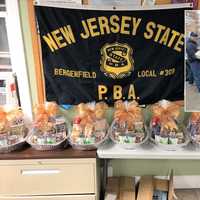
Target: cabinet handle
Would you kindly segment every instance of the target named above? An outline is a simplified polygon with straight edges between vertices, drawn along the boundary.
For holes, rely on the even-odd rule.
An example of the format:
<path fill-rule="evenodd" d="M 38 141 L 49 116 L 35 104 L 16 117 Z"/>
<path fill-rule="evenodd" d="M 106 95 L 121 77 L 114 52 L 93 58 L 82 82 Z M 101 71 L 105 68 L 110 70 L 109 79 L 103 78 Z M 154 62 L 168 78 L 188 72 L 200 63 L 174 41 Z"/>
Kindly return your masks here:
<path fill-rule="evenodd" d="M 34 175 L 48 175 L 55 174 L 59 174 L 61 171 L 57 169 L 32 169 L 34 170 L 30 169 L 32 170 L 21 170 L 21 174 L 24 175 L 31 175 L 29 176 Z"/>

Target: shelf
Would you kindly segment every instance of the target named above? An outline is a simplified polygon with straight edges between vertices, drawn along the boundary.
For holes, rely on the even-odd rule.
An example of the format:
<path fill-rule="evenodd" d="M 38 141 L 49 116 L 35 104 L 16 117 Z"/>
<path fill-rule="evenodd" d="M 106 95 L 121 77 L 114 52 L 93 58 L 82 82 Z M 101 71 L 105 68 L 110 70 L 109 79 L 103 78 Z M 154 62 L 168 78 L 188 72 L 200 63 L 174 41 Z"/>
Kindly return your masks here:
<path fill-rule="evenodd" d="M 83 151 L 75 150 L 70 147 L 69 147 L 65 149 L 60 149 L 52 151 L 39 151 L 35 150 L 27 145 L 27 147 L 26 147 L 22 150 L 4 154 L 0 154 L 0 160 L 11 160 L 30 159 L 70 159 L 89 158 L 95 158 L 97 157 L 96 153 L 96 149 L 95 151 Z"/>
<path fill-rule="evenodd" d="M 200 149 L 199 151 L 195 150 L 194 149 L 191 145 L 188 145 L 188 147 L 174 151 L 161 150 L 151 144 L 147 144 L 131 150 L 123 149 L 114 144 L 108 143 L 98 148 L 97 153 L 98 157 L 104 159 L 174 159 L 178 160 L 176 159 L 186 160 L 184 159 L 196 160 L 200 159 Z"/>

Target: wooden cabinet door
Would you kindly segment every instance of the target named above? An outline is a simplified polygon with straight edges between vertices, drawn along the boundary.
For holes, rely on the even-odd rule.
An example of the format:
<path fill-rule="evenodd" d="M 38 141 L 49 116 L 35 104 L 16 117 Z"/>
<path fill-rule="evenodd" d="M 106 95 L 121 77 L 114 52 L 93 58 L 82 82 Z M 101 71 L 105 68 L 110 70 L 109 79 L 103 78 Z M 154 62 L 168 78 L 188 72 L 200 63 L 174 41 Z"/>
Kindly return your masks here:
<path fill-rule="evenodd" d="M 95 194 L 96 190 L 96 181 L 95 164 L 87 162 L 84 163 L 80 161 L 81 162 L 62 164 L 55 164 L 33 165 L 27 165 L 5 166 L 0 166 L 0 196 L 2 195 L 6 196 L 7 195 L 11 196 L 12 195 L 20 196 L 24 195 L 28 196 L 35 195 L 45 195 L 78 194 Z"/>

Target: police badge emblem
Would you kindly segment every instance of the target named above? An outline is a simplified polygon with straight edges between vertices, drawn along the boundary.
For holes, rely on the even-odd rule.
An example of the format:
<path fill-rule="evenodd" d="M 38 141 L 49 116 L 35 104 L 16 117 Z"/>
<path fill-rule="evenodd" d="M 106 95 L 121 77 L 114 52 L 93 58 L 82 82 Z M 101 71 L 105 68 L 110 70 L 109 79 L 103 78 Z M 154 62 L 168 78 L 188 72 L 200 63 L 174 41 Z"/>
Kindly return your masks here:
<path fill-rule="evenodd" d="M 121 79 L 130 75 L 133 70 L 134 66 L 134 61 L 132 55 L 133 51 L 131 47 L 128 44 L 124 43 L 119 43 L 115 42 L 110 44 L 106 43 L 101 49 L 101 55 L 100 68 L 102 72 L 104 72 L 105 75 L 110 77 L 114 79 Z"/>

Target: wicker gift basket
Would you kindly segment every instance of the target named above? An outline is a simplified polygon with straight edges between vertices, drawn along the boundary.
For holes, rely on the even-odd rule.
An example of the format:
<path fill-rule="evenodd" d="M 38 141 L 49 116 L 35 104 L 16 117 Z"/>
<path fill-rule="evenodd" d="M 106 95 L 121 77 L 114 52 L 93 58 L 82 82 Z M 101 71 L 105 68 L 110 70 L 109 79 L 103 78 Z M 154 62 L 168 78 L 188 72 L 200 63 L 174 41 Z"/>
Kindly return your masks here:
<path fill-rule="evenodd" d="M 8 106 L 1 106 L 0 109 L 0 153 L 6 153 L 21 149 L 25 143 L 28 131 L 28 129 L 25 124 L 25 122 L 24 115 L 20 107 L 15 106 L 11 106 L 7 105 Z"/>
<path fill-rule="evenodd" d="M 148 140 L 148 132 L 144 122 L 143 113 L 142 115 L 142 110 L 139 106 L 137 102 L 135 101 L 127 102 L 129 101 L 124 102 L 120 100 L 115 103 L 114 119 L 109 129 L 109 135 L 112 141 L 119 146 L 125 149 L 134 149 L 143 144 Z"/>
<path fill-rule="evenodd" d="M 176 150 L 180 148 L 185 147 L 189 142 L 189 138 L 188 136 L 184 125 L 183 122 L 179 122 L 178 117 L 179 119 L 181 107 L 175 103 L 169 101 L 163 100 L 151 106 L 152 114 L 152 116 L 150 124 L 150 128 L 151 140 L 156 146 L 164 150 Z"/>
<path fill-rule="evenodd" d="M 63 116 L 59 115 L 58 114 L 58 106 L 56 103 L 52 102 L 48 102 L 44 104 L 37 105 L 34 110 L 35 118 L 32 127 L 29 132 L 27 139 L 27 141 L 34 149 L 43 151 L 50 150 L 54 150 L 62 147 L 67 145 L 67 139 L 69 135 L 69 124 Z"/>
<path fill-rule="evenodd" d="M 105 114 L 108 107 L 107 106 L 104 102 L 100 102 L 98 103 L 88 103 L 86 104 L 82 103 L 77 106 L 77 114 L 72 123 L 72 131 L 69 140 L 70 143 L 73 148 L 81 150 L 92 150 L 98 148 L 98 146 L 102 144 L 108 137 L 107 136 L 107 131 L 109 126 L 105 117 Z"/>

